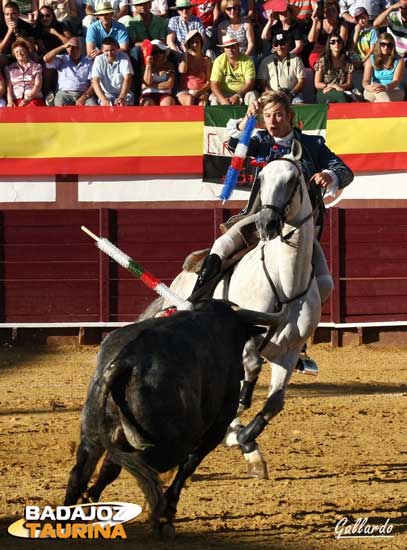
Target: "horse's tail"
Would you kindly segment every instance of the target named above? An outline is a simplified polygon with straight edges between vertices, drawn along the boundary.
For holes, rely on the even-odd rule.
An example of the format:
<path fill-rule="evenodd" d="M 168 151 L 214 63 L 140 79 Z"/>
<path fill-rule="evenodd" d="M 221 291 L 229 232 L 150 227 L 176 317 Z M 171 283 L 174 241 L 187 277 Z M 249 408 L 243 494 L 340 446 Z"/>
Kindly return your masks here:
<path fill-rule="evenodd" d="M 145 309 L 143 313 L 141 313 L 137 320 L 137 322 L 143 321 L 143 320 L 147 319 L 152 318 L 161 310 L 164 303 L 164 298 L 160 296 L 159 297 L 149 304 L 149 306 Z"/>

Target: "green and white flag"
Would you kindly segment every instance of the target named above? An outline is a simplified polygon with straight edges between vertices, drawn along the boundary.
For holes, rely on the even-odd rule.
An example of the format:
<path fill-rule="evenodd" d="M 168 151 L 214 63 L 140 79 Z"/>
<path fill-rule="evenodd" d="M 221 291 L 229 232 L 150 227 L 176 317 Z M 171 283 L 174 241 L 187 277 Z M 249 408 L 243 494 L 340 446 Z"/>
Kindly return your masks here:
<path fill-rule="evenodd" d="M 226 149 L 230 133 L 226 127 L 229 120 L 243 118 L 247 110 L 247 106 L 213 106 L 205 108 L 204 147 L 204 160 L 203 181 L 215 183 L 222 183 L 230 163 L 231 153 Z M 309 134 L 326 136 L 327 106 L 323 105 L 299 105 L 293 107 L 296 114 L 295 126 L 299 127 L 303 132 Z M 247 163 L 239 178 L 238 187 L 245 188 L 253 183 L 254 168 Z"/>

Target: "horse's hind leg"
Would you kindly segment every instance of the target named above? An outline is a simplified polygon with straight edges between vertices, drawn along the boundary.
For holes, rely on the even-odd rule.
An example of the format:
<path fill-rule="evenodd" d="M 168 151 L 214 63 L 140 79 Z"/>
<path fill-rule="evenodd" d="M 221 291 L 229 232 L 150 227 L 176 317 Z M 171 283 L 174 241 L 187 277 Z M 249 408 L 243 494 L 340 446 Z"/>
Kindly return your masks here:
<path fill-rule="evenodd" d="M 82 439 L 77 452 L 77 460 L 75 466 L 71 471 L 65 496 L 64 505 L 73 505 L 77 503 L 80 496 L 86 491 L 88 483 L 96 467 L 99 460 L 103 454 L 104 449 L 99 445 L 88 442 L 86 442 Z"/>
<path fill-rule="evenodd" d="M 98 475 L 95 483 L 88 490 L 83 496 L 83 502 L 98 502 L 102 493 L 106 487 L 115 481 L 119 475 L 122 469 L 122 466 L 114 462 L 113 461 L 111 456 L 108 452 L 105 457 L 101 468 Z"/>

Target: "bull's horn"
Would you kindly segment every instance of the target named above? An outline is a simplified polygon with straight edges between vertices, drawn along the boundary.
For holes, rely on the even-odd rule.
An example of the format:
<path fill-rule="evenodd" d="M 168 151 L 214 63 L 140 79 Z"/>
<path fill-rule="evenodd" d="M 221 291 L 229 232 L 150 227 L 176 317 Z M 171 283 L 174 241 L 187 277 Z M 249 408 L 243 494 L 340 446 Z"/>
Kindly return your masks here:
<path fill-rule="evenodd" d="M 240 320 L 246 323 L 271 326 L 276 329 L 286 316 L 287 312 L 287 306 L 285 305 L 280 312 L 276 313 L 267 313 L 251 310 L 239 308 L 234 309 Z"/>

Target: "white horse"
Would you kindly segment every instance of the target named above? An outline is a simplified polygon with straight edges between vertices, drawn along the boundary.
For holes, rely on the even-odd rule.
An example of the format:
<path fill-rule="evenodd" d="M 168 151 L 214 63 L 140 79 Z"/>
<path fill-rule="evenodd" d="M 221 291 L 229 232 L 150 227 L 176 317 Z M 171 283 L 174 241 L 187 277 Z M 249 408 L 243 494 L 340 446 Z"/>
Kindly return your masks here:
<path fill-rule="evenodd" d="M 248 253 L 233 270 L 226 298 L 244 308 L 265 312 L 274 312 L 283 306 L 286 310 L 285 320 L 267 342 L 252 341 L 247 344 L 244 354 L 245 381 L 243 385 L 239 412 L 250 405 L 252 392 L 263 362 L 262 356 L 271 364 L 271 382 L 267 399 L 262 410 L 246 427 L 242 427 L 238 418 L 231 425 L 232 431 L 226 438 L 227 445 L 240 444 L 248 464 L 250 476 L 267 479 L 267 469 L 255 439 L 262 432 L 268 421 L 283 409 L 285 392 L 303 345 L 316 329 L 321 316 L 321 300 L 312 266 L 312 259 L 314 236 L 314 224 L 311 205 L 305 181 L 299 164 L 293 160 L 282 158 L 267 164 L 260 173 L 262 210 L 257 214 L 256 224 L 261 238 L 257 247 Z M 190 294 L 196 281 L 196 274 L 184 271 L 176 277 L 171 286 L 174 292 L 186 299 Z M 220 281 L 213 296 L 218 299 L 224 297 L 224 282 Z"/>

